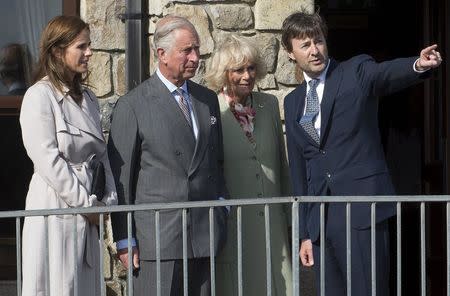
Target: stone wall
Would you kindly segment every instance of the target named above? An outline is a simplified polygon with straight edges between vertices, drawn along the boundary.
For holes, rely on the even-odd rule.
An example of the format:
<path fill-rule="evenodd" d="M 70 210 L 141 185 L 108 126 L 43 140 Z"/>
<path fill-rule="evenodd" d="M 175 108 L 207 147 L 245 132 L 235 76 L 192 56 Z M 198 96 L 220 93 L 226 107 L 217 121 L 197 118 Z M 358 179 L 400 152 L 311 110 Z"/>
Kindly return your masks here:
<path fill-rule="evenodd" d="M 205 66 L 208 59 L 214 51 L 215 44 L 225 34 L 231 32 L 238 32 L 254 40 L 260 49 L 269 73 L 262 80 L 257 83 L 258 90 L 274 94 L 280 100 L 280 109 L 283 118 L 282 100 L 297 84 L 294 73 L 294 65 L 288 61 L 287 55 L 282 48 L 280 41 L 280 30 L 282 22 L 286 16 L 295 11 L 300 10 L 313 11 L 314 0 L 182 0 L 175 1 L 164 0 L 148 0 L 148 19 L 143 22 L 148 25 L 148 44 L 150 49 L 155 23 L 162 17 L 170 13 L 176 14 L 186 17 L 194 24 L 200 35 L 201 47 L 200 51 L 202 60 L 195 81 L 202 83 Z M 103 128 L 106 135 L 109 129 L 109 122 L 111 111 L 117 99 L 126 92 L 125 79 L 125 24 L 119 20 L 118 15 L 125 12 L 125 0 L 81 0 L 81 17 L 90 24 L 92 44 L 94 50 L 94 54 L 90 62 L 91 77 L 90 82 L 93 90 L 99 98 L 103 116 Z M 111 239 L 111 231 L 108 224 L 108 230 L 105 241 L 105 260 L 104 271 L 109 295 L 125 295 L 126 285 L 126 273 L 114 259 L 115 249 Z M 153 73 L 155 66 L 153 55 L 149 54 L 151 58 L 148 62 L 149 73 Z"/>

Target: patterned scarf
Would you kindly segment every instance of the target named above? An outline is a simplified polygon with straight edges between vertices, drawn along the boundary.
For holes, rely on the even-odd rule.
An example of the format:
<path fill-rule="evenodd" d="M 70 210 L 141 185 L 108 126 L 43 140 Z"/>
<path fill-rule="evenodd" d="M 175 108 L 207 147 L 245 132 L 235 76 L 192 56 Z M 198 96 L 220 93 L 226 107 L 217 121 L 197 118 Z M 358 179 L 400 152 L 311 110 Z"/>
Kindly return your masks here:
<path fill-rule="evenodd" d="M 245 106 L 235 101 L 227 94 L 225 90 L 222 93 L 226 100 L 229 105 L 230 110 L 233 114 L 239 123 L 245 134 L 250 142 L 254 144 L 256 140 L 253 138 L 254 124 L 253 122 L 256 114 L 256 110 L 252 108 L 250 100 L 247 97 L 246 101 Z"/>

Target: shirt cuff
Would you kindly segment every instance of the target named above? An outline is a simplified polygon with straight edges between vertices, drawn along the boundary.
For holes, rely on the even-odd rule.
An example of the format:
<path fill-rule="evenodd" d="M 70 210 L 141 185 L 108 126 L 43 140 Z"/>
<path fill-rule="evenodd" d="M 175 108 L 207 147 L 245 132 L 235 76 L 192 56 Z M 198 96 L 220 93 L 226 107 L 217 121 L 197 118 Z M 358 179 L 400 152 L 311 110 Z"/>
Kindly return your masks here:
<path fill-rule="evenodd" d="M 128 239 L 123 239 L 116 242 L 116 249 L 119 250 L 128 248 Z M 132 247 L 136 247 L 136 242 L 135 238 L 132 238 L 131 241 L 131 245 Z"/>
<path fill-rule="evenodd" d="M 418 61 L 420 58 L 416 59 L 416 60 L 413 65 L 413 70 L 418 73 L 423 73 L 429 70 L 430 69 L 423 70 L 421 71 L 417 70 L 416 65 Z"/>

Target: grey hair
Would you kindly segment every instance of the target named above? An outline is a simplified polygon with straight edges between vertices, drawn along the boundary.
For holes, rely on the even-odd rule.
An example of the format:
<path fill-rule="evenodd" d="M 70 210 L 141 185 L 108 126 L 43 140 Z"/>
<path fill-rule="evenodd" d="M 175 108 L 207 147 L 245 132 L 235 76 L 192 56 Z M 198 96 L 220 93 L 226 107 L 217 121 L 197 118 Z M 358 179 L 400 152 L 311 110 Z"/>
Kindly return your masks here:
<path fill-rule="evenodd" d="M 157 56 L 157 49 L 161 48 L 168 51 L 172 48 L 173 44 L 173 34 L 175 30 L 182 29 L 186 29 L 190 31 L 199 39 L 198 33 L 193 25 L 190 21 L 183 17 L 168 14 L 157 22 L 156 27 L 154 34 L 153 41 L 155 49 L 155 53 Z"/>

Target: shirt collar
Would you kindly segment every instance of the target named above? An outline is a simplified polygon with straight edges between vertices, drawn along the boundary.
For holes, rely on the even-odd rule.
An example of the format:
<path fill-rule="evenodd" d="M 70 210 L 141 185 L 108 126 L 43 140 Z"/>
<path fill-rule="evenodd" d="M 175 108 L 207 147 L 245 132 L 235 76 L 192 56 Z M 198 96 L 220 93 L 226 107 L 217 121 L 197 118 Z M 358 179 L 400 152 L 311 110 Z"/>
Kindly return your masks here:
<path fill-rule="evenodd" d="M 156 70 L 156 74 L 163 83 L 168 89 L 170 92 L 171 93 L 172 93 L 178 89 L 179 88 L 180 88 L 187 94 L 188 94 L 187 81 L 185 81 L 181 87 L 178 87 L 171 82 L 166 78 L 164 76 L 160 71 L 158 67 Z"/>
<path fill-rule="evenodd" d="M 326 75 L 330 64 L 330 58 L 328 58 L 328 62 L 326 67 L 319 76 L 319 77 L 315 78 L 317 79 L 321 82 L 324 82 L 325 80 Z M 310 78 L 304 71 L 304 77 L 307 84 L 312 80 L 311 76 Z"/>

